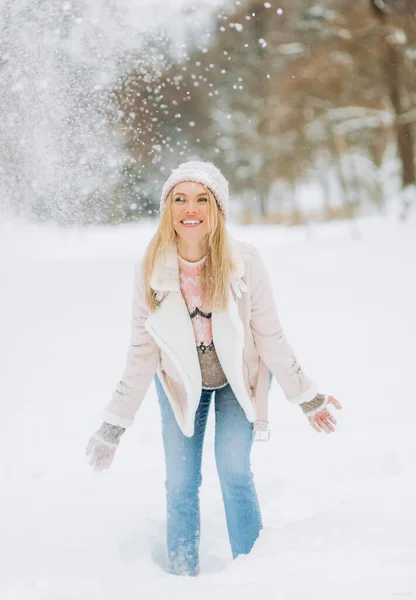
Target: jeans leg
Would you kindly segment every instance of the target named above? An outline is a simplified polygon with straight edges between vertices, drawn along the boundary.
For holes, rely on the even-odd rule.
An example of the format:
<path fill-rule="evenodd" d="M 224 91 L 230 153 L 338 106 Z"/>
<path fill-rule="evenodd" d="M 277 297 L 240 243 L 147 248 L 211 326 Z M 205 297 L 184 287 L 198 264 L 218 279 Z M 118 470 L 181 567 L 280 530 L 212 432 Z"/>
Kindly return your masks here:
<path fill-rule="evenodd" d="M 229 385 L 215 391 L 215 414 L 216 418 L 215 435 L 215 451 L 216 461 L 224 503 L 228 533 L 234 560 L 239 554 L 248 554 L 252 548 L 262 528 L 262 522 L 260 509 L 250 464 L 253 424 L 247 420 L 246 416 Z"/>
<path fill-rule="evenodd" d="M 199 507 L 199 488 L 202 481 L 201 466 L 203 442 L 210 402 L 212 396 L 212 392 L 203 392 L 195 417 L 195 433 L 191 438 L 184 436 L 177 423 L 168 399 L 156 375 L 155 382 L 161 411 L 162 423 L 162 430 L 166 469 L 166 478 L 165 482 L 167 505 L 167 559 L 169 572 L 178 575 L 197 575 L 199 571 L 200 508 Z"/>

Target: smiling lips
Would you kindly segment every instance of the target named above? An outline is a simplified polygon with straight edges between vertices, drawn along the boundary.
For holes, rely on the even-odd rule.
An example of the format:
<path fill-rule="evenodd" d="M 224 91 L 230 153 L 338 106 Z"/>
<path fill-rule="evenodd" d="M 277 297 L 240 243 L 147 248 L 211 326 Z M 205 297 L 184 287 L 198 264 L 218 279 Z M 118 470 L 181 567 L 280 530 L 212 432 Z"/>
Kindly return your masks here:
<path fill-rule="evenodd" d="M 199 220 L 187 219 L 185 220 L 181 220 L 180 223 L 184 225 L 186 227 L 196 227 L 202 223 L 203 222 Z"/>

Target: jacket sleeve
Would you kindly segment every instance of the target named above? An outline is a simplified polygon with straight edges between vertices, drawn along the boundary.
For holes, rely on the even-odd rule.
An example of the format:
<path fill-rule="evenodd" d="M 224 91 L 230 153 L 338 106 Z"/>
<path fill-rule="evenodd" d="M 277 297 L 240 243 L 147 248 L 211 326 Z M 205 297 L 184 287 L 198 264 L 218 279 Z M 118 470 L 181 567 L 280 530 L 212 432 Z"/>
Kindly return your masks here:
<path fill-rule="evenodd" d="M 249 291 L 251 298 L 251 327 L 254 340 L 261 358 L 277 380 L 283 390 L 288 401 L 295 404 L 299 404 L 313 400 L 318 393 L 317 383 L 309 379 L 298 362 L 294 353 L 285 336 L 278 317 L 272 287 L 268 273 L 257 249 L 253 248 L 253 254 L 251 264 L 250 284 Z"/>
<path fill-rule="evenodd" d="M 155 342 L 145 328 L 145 321 L 149 314 L 149 310 L 146 304 L 141 261 L 135 265 L 134 287 L 131 328 L 131 337 L 124 372 L 112 396 L 112 400 L 101 414 L 101 418 L 107 423 L 125 428 L 131 425 L 149 387 L 159 363 L 159 350 Z"/>

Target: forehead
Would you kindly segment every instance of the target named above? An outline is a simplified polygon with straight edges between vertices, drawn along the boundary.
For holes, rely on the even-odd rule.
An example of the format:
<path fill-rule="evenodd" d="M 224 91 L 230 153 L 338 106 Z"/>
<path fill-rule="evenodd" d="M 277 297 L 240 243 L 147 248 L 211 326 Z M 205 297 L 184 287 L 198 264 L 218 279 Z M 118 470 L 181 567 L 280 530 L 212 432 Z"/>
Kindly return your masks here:
<path fill-rule="evenodd" d="M 174 186 L 173 190 L 174 194 L 183 193 L 189 195 L 197 195 L 202 193 L 206 193 L 206 189 L 204 185 L 199 182 L 184 181 L 179 183 Z"/>

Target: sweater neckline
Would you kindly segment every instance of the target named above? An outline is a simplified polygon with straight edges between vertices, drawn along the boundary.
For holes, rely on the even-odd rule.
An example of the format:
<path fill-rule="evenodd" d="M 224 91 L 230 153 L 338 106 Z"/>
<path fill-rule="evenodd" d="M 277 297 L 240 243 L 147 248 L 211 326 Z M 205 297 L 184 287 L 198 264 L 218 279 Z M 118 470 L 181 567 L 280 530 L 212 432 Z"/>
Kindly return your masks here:
<path fill-rule="evenodd" d="M 178 257 L 179 267 L 180 271 L 190 274 L 196 274 L 200 273 L 203 269 L 207 260 L 207 254 L 198 261 L 192 262 L 183 259 L 178 253 Z"/>

